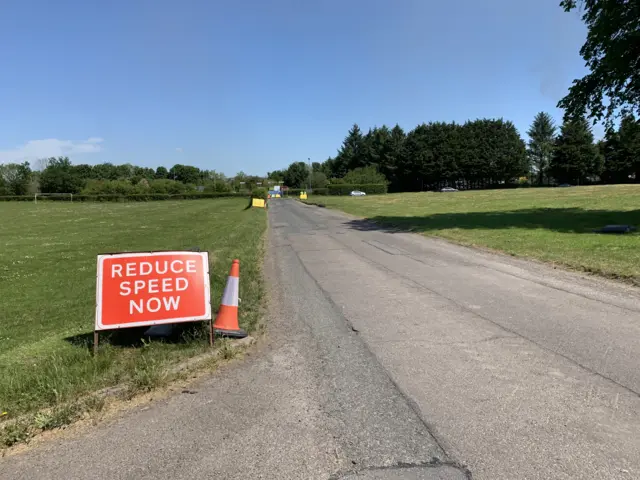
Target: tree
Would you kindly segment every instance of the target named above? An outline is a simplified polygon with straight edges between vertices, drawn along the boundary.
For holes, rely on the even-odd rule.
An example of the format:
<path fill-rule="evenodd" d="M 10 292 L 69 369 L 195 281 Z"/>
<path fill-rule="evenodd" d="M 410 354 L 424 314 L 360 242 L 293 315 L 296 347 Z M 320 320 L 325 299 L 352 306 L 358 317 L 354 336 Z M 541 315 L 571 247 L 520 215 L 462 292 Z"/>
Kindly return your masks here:
<path fill-rule="evenodd" d="M 101 180 L 116 180 L 118 177 L 118 172 L 116 168 L 113 164 L 109 163 L 104 163 L 93 166 L 93 178 Z"/>
<path fill-rule="evenodd" d="M 520 177 L 525 175 L 530 171 L 530 167 L 527 156 L 525 143 L 514 124 L 510 121 L 500 120 L 492 120 L 492 125 L 496 132 L 495 133 L 496 142 L 494 146 L 496 154 L 496 178 L 508 183 Z"/>
<path fill-rule="evenodd" d="M 133 165 L 129 163 L 118 165 L 115 168 L 116 179 L 131 179 L 134 175 L 134 171 L 135 169 Z"/>
<path fill-rule="evenodd" d="M 580 51 L 590 72 L 582 78 L 574 80 L 568 94 L 559 102 L 558 107 L 565 109 L 568 118 L 578 118 L 586 114 L 595 121 L 606 120 L 608 127 L 612 126 L 612 121 L 618 114 L 639 113 L 640 109 L 640 25 L 640 10 L 637 0 L 622 1 L 618 0 L 562 0 L 560 6 L 568 12 L 581 6 L 583 10 L 582 18 L 588 29 L 587 39 Z"/>
<path fill-rule="evenodd" d="M 162 166 L 158 166 L 155 172 L 155 178 L 158 179 L 164 179 L 168 178 L 169 172 L 166 167 Z"/>
<path fill-rule="evenodd" d="M 286 173 L 282 170 L 275 170 L 277 171 L 268 172 L 267 174 L 267 178 L 270 179 L 278 181 L 282 181 L 284 177 L 284 173 Z"/>
<path fill-rule="evenodd" d="M 86 164 L 78 164 L 80 165 L 71 166 L 73 170 L 78 177 L 84 180 L 88 179 L 93 178 L 93 166 Z"/>
<path fill-rule="evenodd" d="M 628 165 L 628 175 L 635 174 L 636 182 L 640 181 L 640 123 L 635 119 L 633 115 L 629 114 L 622 118 L 619 130 L 619 159 L 626 165 Z"/>
<path fill-rule="evenodd" d="M 404 168 L 410 172 L 415 181 L 414 185 L 421 190 L 428 188 L 434 188 L 447 181 L 454 181 L 458 176 L 458 169 L 455 156 L 458 139 L 457 131 L 459 127 L 454 124 L 448 124 L 440 122 L 418 125 L 408 136 L 405 143 L 407 156 Z"/>
<path fill-rule="evenodd" d="M 589 125 L 583 117 L 572 120 L 566 120 L 561 128 L 561 132 L 555 143 L 554 154 L 550 165 L 549 172 L 559 183 L 568 183 L 577 184 L 584 183 L 588 178 L 601 174 L 598 167 L 599 154 L 593 142 L 593 135 Z"/>
<path fill-rule="evenodd" d="M 329 157 L 326 161 L 324 161 L 321 165 L 320 171 L 324 173 L 327 177 L 328 178 L 335 178 L 338 176 L 335 174 L 336 166 L 336 162 L 333 158 Z"/>
<path fill-rule="evenodd" d="M 373 166 L 379 169 L 382 169 L 389 164 L 391 149 L 391 132 L 387 126 L 383 125 L 382 127 L 375 127 L 366 134 L 363 139 L 363 147 L 362 151 L 363 157 L 363 166 Z"/>
<path fill-rule="evenodd" d="M 28 161 L 20 164 L 16 163 L 11 163 L 0 165 L 0 177 L 2 180 L 0 188 L 3 188 L 8 195 L 27 195 L 32 175 L 32 172 Z"/>
<path fill-rule="evenodd" d="M 201 172 L 201 173 L 206 184 L 210 184 L 211 183 L 215 185 L 220 184 L 225 184 L 226 190 L 213 190 L 218 191 L 229 191 L 229 186 L 228 188 L 226 176 L 222 173 L 214 170 L 205 170 Z"/>
<path fill-rule="evenodd" d="M 11 195 L 11 193 L 8 188 L 2 174 L 3 169 L 4 165 L 0 165 L 0 196 L 4 196 Z"/>
<path fill-rule="evenodd" d="M 426 124 L 418 125 L 418 126 L 408 133 L 405 142 L 406 155 L 405 161 L 401 166 L 405 179 L 405 189 L 410 190 L 421 190 L 435 180 L 435 172 L 433 168 L 433 153 L 429 147 L 429 137 L 430 133 L 429 128 Z"/>
<path fill-rule="evenodd" d="M 398 169 L 405 161 L 406 150 L 405 149 L 405 143 L 406 135 L 403 129 L 397 123 L 391 130 L 388 145 L 388 154 L 386 163 L 380 165 L 380 171 L 389 181 L 392 189 L 396 191 L 402 190 L 402 172 Z"/>
<path fill-rule="evenodd" d="M 458 156 L 460 144 L 460 132 L 461 126 L 454 123 L 435 122 L 428 124 L 429 138 L 429 148 L 432 153 L 432 170 L 435 175 L 433 183 L 441 184 L 443 183 L 452 184 L 460 178 L 460 170 L 458 164 Z"/>
<path fill-rule="evenodd" d="M 84 170 L 73 166 L 68 157 L 61 157 L 55 158 L 51 157 L 48 162 L 48 165 L 40 175 L 40 190 L 44 193 L 78 193 L 85 187 L 86 180 L 79 175 Z"/>
<path fill-rule="evenodd" d="M 185 184 L 194 184 L 198 183 L 201 177 L 199 168 L 191 166 L 186 165 L 176 164 L 170 169 L 169 174 L 169 178 L 175 180 L 179 181 Z"/>
<path fill-rule="evenodd" d="M 506 184 L 527 173 L 528 169 L 526 146 L 512 122 L 501 119 L 479 119 L 466 122 L 458 132 L 458 146 L 454 150 L 454 154 L 458 161 L 459 175 L 471 188 L 478 187 L 482 188 L 499 183 Z"/>
<path fill-rule="evenodd" d="M 612 127 L 608 128 L 605 134 L 605 139 L 603 143 L 602 150 L 604 157 L 604 164 L 603 179 L 609 183 L 628 183 L 630 179 L 635 177 L 636 181 L 640 180 L 640 123 L 631 115 L 627 115 L 621 119 L 619 130 L 617 131 Z"/>
<path fill-rule="evenodd" d="M 307 184 L 309 177 L 309 173 L 307 165 L 303 162 L 293 162 L 287 169 L 284 174 L 284 181 L 285 185 L 291 188 L 304 188 Z"/>
<path fill-rule="evenodd" d="M 133 177 L 137 181 L 134 183 L 139 183 L 142 178 L 147 179 L 147 180 L 155 178 L 155 170 L 151 168 L 137 166 L 133 166 Z"/>
<path fill-rule="evenodd" d="M 310 174 L 309 179 L 310 185 L 312 189 L 322 188 L 326 188 L 328 183 L 327 176 L 323 172 L 319 171 L 314 171 Z"/>
<path fill-rule="evenodd" d="M 603 180 L 608 183 L 623 183 L 627 181 L 632 169 L 632 165 L 624 162 L 620 155 L 620 140 L 618 131 L 614 127 L 610 127 L 606 130 L 604 139 L 599 144 L 599 151 L 604 158 L 604 170 L 602 174 Z"/>
<path fill-rule="evenodd" d="M 354 124 L 346 136 L 335 160 L 335 169 L 333 173 L 337 177 L 343 177 L 346 172 L 355 168 L 365 166 L 364 138 L 358 125 Z"/>
<path fill-rule="evenodd" d="M 528 153 L 533 172 L 537 175 L 537 181 L 538 185 L 542 185 L 544 181 L 544 176 L 552 157 L 555 139 L 556 129 L 553 119 L 547 112 L 539 112 L 535 117 L 531 126 L 527 132 L 529 137 L 528 148 Z"/>

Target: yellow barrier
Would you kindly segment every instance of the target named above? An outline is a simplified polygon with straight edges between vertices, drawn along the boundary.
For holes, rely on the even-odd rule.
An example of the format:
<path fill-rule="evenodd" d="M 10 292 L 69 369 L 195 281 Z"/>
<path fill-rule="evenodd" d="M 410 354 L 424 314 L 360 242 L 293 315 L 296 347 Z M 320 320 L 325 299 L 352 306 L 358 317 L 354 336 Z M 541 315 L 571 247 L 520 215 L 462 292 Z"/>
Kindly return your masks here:
<path fill-rule="evenodd" d="M 265 200 L 263 199 L 253 198 L 252 201 L 252 207 L 265 208 Z"/>
<path fill-rule="evenodd" d="M 307 199 L 307 193 L 305 192 L 301 192 L 300 195 L 300 199 Z"/>

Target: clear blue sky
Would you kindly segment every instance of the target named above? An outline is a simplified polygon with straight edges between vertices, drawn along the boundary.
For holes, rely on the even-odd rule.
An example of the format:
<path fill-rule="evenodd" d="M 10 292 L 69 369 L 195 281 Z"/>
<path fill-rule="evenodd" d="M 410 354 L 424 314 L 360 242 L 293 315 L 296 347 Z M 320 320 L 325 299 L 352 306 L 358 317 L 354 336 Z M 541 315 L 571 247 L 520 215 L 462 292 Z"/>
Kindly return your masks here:
<path fill-rule="evenodd" d="M 587 35 L 577 13 L 563 13 L 558 0 L 468 0 L 446 1 L 416 0 L 125 0 L 95 1 L 79 0 L 3 0 L 0 11 L 0 163 L 68 153 L 74 163 L 127 162 L 152 167 L 185 163 L 233 174 L 241 170 L 259 175 L 300 160 L 322 161 L 334 155 L 351 124 L 357 122 L 363 130 L 376 125 L 398 123 L 407 130 L 427 121 L 459 121 L 481 117 L 503 117 L 514 122 L 523 137 L 536 111 L 548 111 L 560 122 L 563 113 L 554 107 L 573 79 L 585 73 L 579 50 Z"/>

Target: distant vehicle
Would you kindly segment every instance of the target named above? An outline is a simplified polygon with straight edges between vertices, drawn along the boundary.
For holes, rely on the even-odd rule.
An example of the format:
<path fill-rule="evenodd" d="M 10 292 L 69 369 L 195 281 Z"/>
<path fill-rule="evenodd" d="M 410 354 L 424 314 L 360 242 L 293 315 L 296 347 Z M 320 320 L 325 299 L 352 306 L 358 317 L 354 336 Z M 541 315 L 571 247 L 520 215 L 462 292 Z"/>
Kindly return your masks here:
<path fill-rule="evenodd" d="M 445 187 L 441 189 L 440 188 L 440 192 L 457 192 L 460 190 L 450 187 Z"/>
<path fill-rule="evenodd" d="M 366 193 L 361 191 L 353 190 L 355 191 L 351 191 L 350 196 L 366 196 Z"/>
<path fill-rule="evenodd" d="M 558 185 L 558 187 L 572 187 L 572 185 L 567 183 L 562 184 Z"/>

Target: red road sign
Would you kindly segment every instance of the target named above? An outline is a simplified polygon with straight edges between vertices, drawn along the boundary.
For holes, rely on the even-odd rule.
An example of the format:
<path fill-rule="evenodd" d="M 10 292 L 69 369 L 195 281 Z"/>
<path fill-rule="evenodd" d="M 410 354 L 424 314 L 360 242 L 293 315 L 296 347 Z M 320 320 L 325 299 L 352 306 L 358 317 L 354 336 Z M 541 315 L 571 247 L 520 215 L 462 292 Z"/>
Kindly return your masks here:
<path fill-rule="evenodd" d="M 95 330 L 103 330 L 182 322 L 207 320 L 211 319 L 208 252 L 177 251 L 164 252 L 125 253 L 104 255 L 99 255 L 97 265 L 97 289 Z"/>

